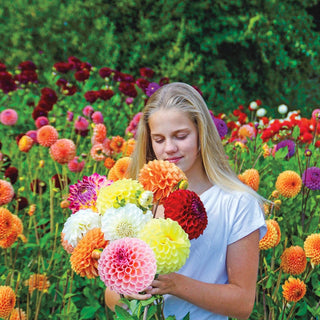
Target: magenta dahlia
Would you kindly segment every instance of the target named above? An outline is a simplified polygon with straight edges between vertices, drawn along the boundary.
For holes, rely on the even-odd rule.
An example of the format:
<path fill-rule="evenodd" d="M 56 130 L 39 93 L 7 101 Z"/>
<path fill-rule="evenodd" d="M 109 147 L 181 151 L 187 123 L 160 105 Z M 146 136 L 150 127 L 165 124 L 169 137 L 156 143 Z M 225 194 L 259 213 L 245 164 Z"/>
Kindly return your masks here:
<path fill-rule="evenodd" d="M 302 180 L 304 185 L 309 189 L 314 190 L 320 190 L 320 168 L 316 167 L 308 167 L 304 172 L 302 176 Z"/>

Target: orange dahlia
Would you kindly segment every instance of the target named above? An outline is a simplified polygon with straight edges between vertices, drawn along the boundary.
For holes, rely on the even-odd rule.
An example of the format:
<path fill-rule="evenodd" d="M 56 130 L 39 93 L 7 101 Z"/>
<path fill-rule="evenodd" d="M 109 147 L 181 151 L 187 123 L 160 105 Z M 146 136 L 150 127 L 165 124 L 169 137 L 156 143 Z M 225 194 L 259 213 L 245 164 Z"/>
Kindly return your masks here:
<path fill-rule="evenodd" d="M 307 258 L 311 258 L 310 259 L 311 264 L 315 265 L 319 265 L 320 263 L 320 234 L 310 234 L 306 239 L 304 243 L 304 248 L 306 255 Z"/>
<path fill-rule="evenodd" d="M 114 165 L 110 170 L 108 174 L 108 180 L 111 180 L 116 181 L 125 178 L 127 178 L 126 172 L 130 163 L 131 159 L 130 157 L 123 157 L 116 161 Z"/>
<path fill-rule="evenodd" d="M 168 161 L 160 160 L 154 160 L 149 162 L 143 166 L 139 173 L 138 181 L 141 183 L 145 190 L 153 191 L 154 197 L 154 203 L 160 201 L 160 203 L 171 193 L 181 180 L 188 180 L 184 173 L 179 167 L 172 163 Z"/>
<path fill-rule="evenodd" d="M 111 169 L 114 165 L 116 161 L 112 158 L 111 157 L 107 157 L 104 162 L 104 166 L 108 169 Z"/>
<path fill-rule="evenodd" d="M 12 288 L 8 286 L 0 286 L 0 318 L 5 318 L 9 317 L 10 314 L 14 308 L 16 301 L 16 296 Z"/>
<path fill-rule="evenodd" d="M 22 136 L 18 143 L 18 147 L 20 151 L 25 152 L 27 152 L 32 148 L 34 141 L 32 138 L 26 135 L 25 135 L 23 136 Z"/>
<path fill-rule="evenodd" d="M 14 222 L 12 213 L 8 210 L 4 208 L 0 207 L 0 240 L 5 238 L 10 234 L 13 229 L 14 225 Z"/>
<path fill-rule="evenodd" d="M 123 137 L 119 136 L 115 136 L 113 137 L 112 137 L 109 145 L 110 149 L 116 153 L 120 153 L 124 142 L 125 142 L 125 139 Z"/>
<path fill-rule="evenodd" d="M 269 219 L 270 220 L 266 220 L 267 229 L 267 233 L 265 235 L 259 242 L 259 246 L 260 250 L 266 250 L 274 247 L 279 244 L 281 236 L 281 233 L 280 228 L 278 224 L 275 220 Z"/>
<path fill-rule="evenodd" d="M 92 256 L 92 252 L 97 249 L 105 248 L 109 242 L 104 239 L 104 235 L 100 228 L 95 228 L 88 231 L 78 243 L 71 255 L 70 260 L 72 269 L 78 274 L 83 277 L 87 276 L 86 277 L 90 279 L 98 276 L 98 261 Z"/>
<path fill-rule="evenodd" d="M 123 143 L 121 150 L 123 156 L 131 156 L 132 152 L 133 153 L 135 145 L 135 139 L 132 138 L 128 140 Z"/>
<path fill-rule="evenodd" d="M 47 292 L 49 287 L 50 287 L 50 283 L 46 275 L 42 274 L 32 274 L 29 279 L 24 282 L 25 286 L 28 286 L 29 288 L 29 293 L 31 293 L 36 289 L 40 291 Z"/>
<path fill-rule="evenodd" d="M 33 215 L 36 209 L 36 205 L 35 204 L 31 204 L 28 211 L 28 215 L 31 216 Z"/>
<path fill-rule="evenodd" d="M 242 182 L 250 187 L 256 191 L 258 190 L 259 186 L 260 178 L 258 170 L 251 168 L 253 169 L 248 169 L 243 172 L 242 174 L 238 175 L 238 177 Z"/>
<path fill-rule="evenodd" d="M 101 143 L 105 140 L 107 133 L 107 129 L 105 125 L 101 123 L 97 123 L 99 124 L 96 124 L 93 130 L 93 134 L 92 141 L 93 144 L 97 143 Z"/>
<path fill-rule="evenodd" d="M 50 155 L 54 161 L 55 161 L 61 164 L 65 164 L 72 160 L 76 155 L 76 147 L 73 141 L 69 139 L 58 139 L 50 148 Z"/>
<path fill-rule="evenodd" d="M 14 226 L 9 235 L 5 238 L 0 240 L 0 247 L 4 248 L 8 248 L 12 246 L 17 240 L 19 235 L 17 228 Z"/>
<path fill-rule="evenodd" d="M 14 194 L 14 190 L 11 183 L 5 180 L 0 179 L 0 206 L 3 205 L 8 204 L 13 198 Z"/>
<path fill-rule="evenodd" d="M 40 127 L 37 131 L 37 140 L 39 144 L 45 147 L 51 147 L 58 139 L 58 132 L 53 126 L 49 125 L 47 125 Z"/>
<path fill-rule="evenodd" d="M 304 296 L 306 292 L 306 286 L 305 284 L 302 280 L 293 278 L 294 277 L 289 277 L 289 279 L 285 281 L 284 285 L 282 285 L 283 292 L 282 293 L 285 300 L 289 302 L 296 302 L 302 299 Z"/>
<path fill-rule="evenodd" d="M 300 176 L 296 172 L 289 170 L 283 171 L 285 172 L 280 173 L 276 181 L 275 187 L 283 197 L 289 198 L 293 198 L 294 197 L 300 192 L 302 185 L 302 180 Z"/>
<path fill-rule="evenodd" d="M 27 318 L 26 319 L 26 314 L 23 310 L 19 308 L 16 308 L 11 312 L 10 317 L 7 318 L 7 320 L 26 320 Z"/>
<path fill-rule="evenodd" d="M 245 124 L 240 127 L 238 131 L 238 135 L 240 139 L 244 139 L 246 140 L 247 138 L 251 139 L 255 137 L 255 130 L 251 125 L 247 124 Z"/>
<path fill-rule="evenodd" d="M 285 249 L 280 258 L 281 260 L 280 266 L 285 273 L 288 273 L 292 275 L 297 275 L 301 274 L 305 270 L 307 262 L 306 255 L 302 247 L 298 246 L 292 246 L 290 247 Z"/>

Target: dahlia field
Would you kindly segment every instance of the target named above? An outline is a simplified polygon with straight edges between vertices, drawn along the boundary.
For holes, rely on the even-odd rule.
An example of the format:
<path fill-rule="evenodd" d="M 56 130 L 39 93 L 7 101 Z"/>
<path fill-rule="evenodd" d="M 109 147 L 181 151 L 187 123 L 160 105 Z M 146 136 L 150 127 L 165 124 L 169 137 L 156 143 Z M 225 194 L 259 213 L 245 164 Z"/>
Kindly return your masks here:
<path fill-rule="evenodd" d="M 97 250 L 108 244 L 97 228 L 87 231 L 87 238 L 79 249 L 77 243 L 65 238 L 71 216 L 78 213 L 78 228 L 88 224 L 88 208 L 105 208 L 109 199 L 108 193 L 97 198 L 100 188 L 119 181 L 121 191 L 133 188 L 135 197 L 138 186 L 124 187 L 125 172 L 135 145 L 135 134 L 144 104 L 159 87 L 175 80 L 159 75 L 147 67 L 137 70 L 139 77 L 106 67 L 99 68 L 72 56 L 68 60 L 55 63 L 50 70 L 42 70 L 31 61 L 23 61 L 13 70 L 8 70 L 5 64 L 0 64 L 0 273 L 0 319 L 160 319 L 150 306 L 142 303 L 135 311 L 136 304 L 123 300 L 131 310 L 132 315 L 117 307 L 116 312 L 104 304 L 104 292 L 108 275 L 99 273 L 98 263 L 107 265 L 110 253 Z M 268 108 L 257 97 L 234 108 L 228 115 L 220 107 L 208 106 L 231 165 L 241 181 L 260 193 L 266 200 L 264 208 L 268 231 L 259 244 L 261 250 L 255 306 L 250 319 L 317 319 L 320 313 L 320 231 L 319 191 L 320 187 L 320 109 L 315 107 L 313 112 L 305 117 L 297 110 L 283 104 L 271 107 L 278 116 L 274 119 L 268 116 Z M 131 241 L 126 244 L 142 250 L 154 274 L 153 254 L 138 241 Z M 142 210 L 149 210 L 150 202 L 147 194 L 140 190 L 138 194 L 144 194 Z M 112 210 L 122 206 L 121 199 L 111 205 Z M 146 233 L 146 240 L 154 232 L 150 231 Z M 200 93 L 202 89 L 192 83 Z M 181 266 L 181 259 L 176 266 Z"/>

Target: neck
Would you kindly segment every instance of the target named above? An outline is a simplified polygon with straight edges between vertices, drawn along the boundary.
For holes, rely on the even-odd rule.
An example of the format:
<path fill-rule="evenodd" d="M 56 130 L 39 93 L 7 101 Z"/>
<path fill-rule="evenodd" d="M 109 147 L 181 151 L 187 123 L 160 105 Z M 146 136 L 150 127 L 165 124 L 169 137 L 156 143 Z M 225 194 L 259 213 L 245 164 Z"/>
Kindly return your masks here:
<path fill-rule="evenodd" d="M 213 186 L 206 174 L 203 167 L 202 166 L 202 170 L 198 170 L 195 174 L 190 174 L 186 173 L 186 174 L 188 181 L 188 189 L 200 195 L 211 187 Z"/>

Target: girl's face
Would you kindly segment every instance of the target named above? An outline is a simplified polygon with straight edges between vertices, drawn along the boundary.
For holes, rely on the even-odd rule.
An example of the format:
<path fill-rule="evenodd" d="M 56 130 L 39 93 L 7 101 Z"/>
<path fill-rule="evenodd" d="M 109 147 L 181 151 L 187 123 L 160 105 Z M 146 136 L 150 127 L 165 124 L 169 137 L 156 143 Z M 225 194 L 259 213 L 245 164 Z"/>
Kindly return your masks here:
<path fill-rule="evenodd" d="M 183 170 L 187 176 L 202 168 L 202 161 L 199 153 L 198 136 L 198 132 L 196 126 L 189 118 L 186 113 L 183 112 L 176 109 L 170 110 L 165 110 L 161 109 L 153 113 L 149 118 L 149 126 L 153 150 L 158 160 L 166 160 L 176 164 L 179 168 Z"/>

